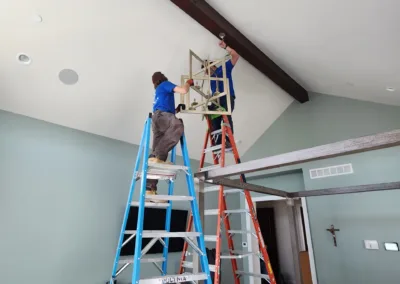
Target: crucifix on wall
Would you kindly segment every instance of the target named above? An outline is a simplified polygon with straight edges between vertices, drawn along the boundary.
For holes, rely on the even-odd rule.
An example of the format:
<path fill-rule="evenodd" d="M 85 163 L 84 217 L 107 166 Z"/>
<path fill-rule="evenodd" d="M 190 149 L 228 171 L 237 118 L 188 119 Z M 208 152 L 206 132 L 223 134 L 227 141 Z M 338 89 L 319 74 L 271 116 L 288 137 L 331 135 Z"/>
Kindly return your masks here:
<path fill-rule="evenodd" d="M 337 248 L 336 233 L 337 231 L 341 231 L 339 229 L 335 229 L 334 225 L 330 225 L 332 226 L 328 229 L 326 229 L 327 231 L 331 233 L 333 238 L 335 248 L 336 246 Z"/>

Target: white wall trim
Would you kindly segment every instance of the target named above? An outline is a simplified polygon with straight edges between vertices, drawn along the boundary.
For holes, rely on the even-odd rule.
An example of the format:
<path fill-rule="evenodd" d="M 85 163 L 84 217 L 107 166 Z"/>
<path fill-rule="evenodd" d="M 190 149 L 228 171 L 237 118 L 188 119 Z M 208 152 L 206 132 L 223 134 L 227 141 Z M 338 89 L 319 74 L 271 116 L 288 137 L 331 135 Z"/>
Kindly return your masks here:
<path fill-rule="evenodd" d="M 315 261 L 314 257 L 309 219 L 306 198 L 301 198 L 301 202 L 303 209 L 305 227 L 305 231 L 306 235 L 309 254 L 311 274 L 312 278 L 313 284 L 318 284 L 316 273 Z M 285 200 L 285 198 L 277 196 L 272 196 L 264 195 L 266 196 L 252 197 L 253 204 L 256 210 L 256 202 L 269 201 Z M 260 269 L 258 263 L 258 257 L 249 257 L 248 260 L 249 273 L 260 273 Z M 247 239 L 248 247 L 249 251 L 253 251 L 253 243 L 256 239 L 248 234 Z M 246 230 L 254 230 L 249 213 L 246 216 Z M 251 276 L 250 279 L 249 284 L 260 284 L 262 279 L 255 279 Z M 247 210 L 249 209 L 246 201 L 245 206 Z"/>
<path fill-rule="evenodd" d="M 305 197 L 301 198 L 301 199 L 303 210 L 305 229 L 306 236 L 307 240 L 307 243 L 309 255 L 310 264 L 312 280 L 313 284 L 318 284 L 316 269 L 314 255 L 312 241 L 308 212 L 307 201 Z"/>

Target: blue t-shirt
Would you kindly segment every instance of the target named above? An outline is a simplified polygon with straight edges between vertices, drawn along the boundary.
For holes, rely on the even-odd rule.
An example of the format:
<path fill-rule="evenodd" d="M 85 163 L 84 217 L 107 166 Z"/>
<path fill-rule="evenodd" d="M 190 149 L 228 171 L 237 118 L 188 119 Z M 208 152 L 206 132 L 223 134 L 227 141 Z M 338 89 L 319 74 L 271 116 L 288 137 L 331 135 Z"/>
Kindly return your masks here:
<path fill-rule="evenodd" d="M 153 111 L 154 113 L 157 109 L 158 110 L 175 114 L 175 108 L 174 91 L 173 91 L 176 86 L 176 85 L 168 81 L 165 81 L 158 85 L 155 91 L 154 98 L 153 107 Z"/>
<path fill-rule="evenodd" d="M 234 67 L 230 59 L 226 63 L 226 76 L 228 80 L 229 86 L 230 95 L 234 98 L 235 98 L 235 93 L 233 85 L 232 76 L 232 70 Z M 220 93 L 225 91 L 224 90 L 223 82 L 221 81 L 211 81 L 211 88 L 213 95 L 217 90 L 217 82 L 218 82 L 218 90 Z M 219 66 L 211 77 L 221 78 L 223 77 L 223 73 L 222 66 Z"/>

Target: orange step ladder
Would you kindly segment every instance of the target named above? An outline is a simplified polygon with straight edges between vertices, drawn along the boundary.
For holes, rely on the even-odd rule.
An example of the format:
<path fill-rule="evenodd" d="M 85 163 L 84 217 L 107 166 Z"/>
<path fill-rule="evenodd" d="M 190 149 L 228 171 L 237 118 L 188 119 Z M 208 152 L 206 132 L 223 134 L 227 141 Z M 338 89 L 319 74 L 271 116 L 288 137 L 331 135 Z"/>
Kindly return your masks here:
<path fill-rule="evenodd" d="M 221 259 L 230 259 L 231 261 L 235 284 L 240 284 L 240 277 L 244 275 L 262 278 L 271 284 L 276 284 L 275 278 L 271 264 L 260 228 L 249 190 L 233 189 L 224 189 L 224 186 L 217 186 L 219 192 L 218 199 L 218 210 L 205 210 L 205 215 L 217 215 L 216 250 L 215 265 L 210 265 L 210 271 L 214 273 L 214 277 L 213 284 L 220 284 L 220 269 Z M 236 164 L 241 163 L 235 140 L 226 115 L 223 115 L 223 121 L 221 129 L 216 131 L 211 132 L 211 121 L 208 115 L 206 116 L 208 127 L 205 137 L 200 162 L 200 172 L 204 167 L 206 153 L 212 153 L 214 166 L 225 167 L 225 156 L 226 152 L 232 151 Z M 254 256 L 254 252 L 241 252 L 235 251 L 232 236 L 237 233 L 254 234 L 258 241 L 260 253 L 257 254 L 265 263 L 268 275 L 250 273 L 238 270 L 237 259 Z M 232 230 L 230 226 L 229 217 L 232 213 L 246 213 L 250 214 L 256 232 Z M 228 210 L 225 197 L 226 194 L 239 192 L 244 194 L 249 210 Z M 191 254 L 188 251 L 188 243 L 185 241 L 180 263 L 179 274 L 185 273 L 185 269 L 193 268 L 193 263 L 186 260 L 187 256 Z M 222 221 L 224 222 L 225 230 L 228 242 L 229 255 L 222 255 L 221 251 L 222 235 L 221 231 Z M 187 231 L 191 231 L 193 223 L 193 216 L 191 215 L 188 222 Z M 221 145 L 214 145 L 221 134 L 222 141 Z M 227 136 L 232 148 L 226 149 Z M 242 182 L 246 182 L 246 177 L 242 174 L 240 178 Z M 207 236 L 205 238 L 207 242 Z"/>

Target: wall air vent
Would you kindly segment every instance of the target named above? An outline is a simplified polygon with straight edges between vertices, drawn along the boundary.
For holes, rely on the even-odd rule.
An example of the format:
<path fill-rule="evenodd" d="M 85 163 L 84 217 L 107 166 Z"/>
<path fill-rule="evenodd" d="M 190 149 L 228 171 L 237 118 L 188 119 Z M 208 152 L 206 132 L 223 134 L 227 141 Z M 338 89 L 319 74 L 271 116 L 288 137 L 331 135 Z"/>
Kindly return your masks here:
<path fill-rule="evenodd" d="M 345 164 L 343 165 L 338 165 L 329 167 L 313 169 L 310 169 L 310 178 L 313 179 L 323 178 L 335 176 L 350 174 L 354 174 L 352 164 Z"/>

